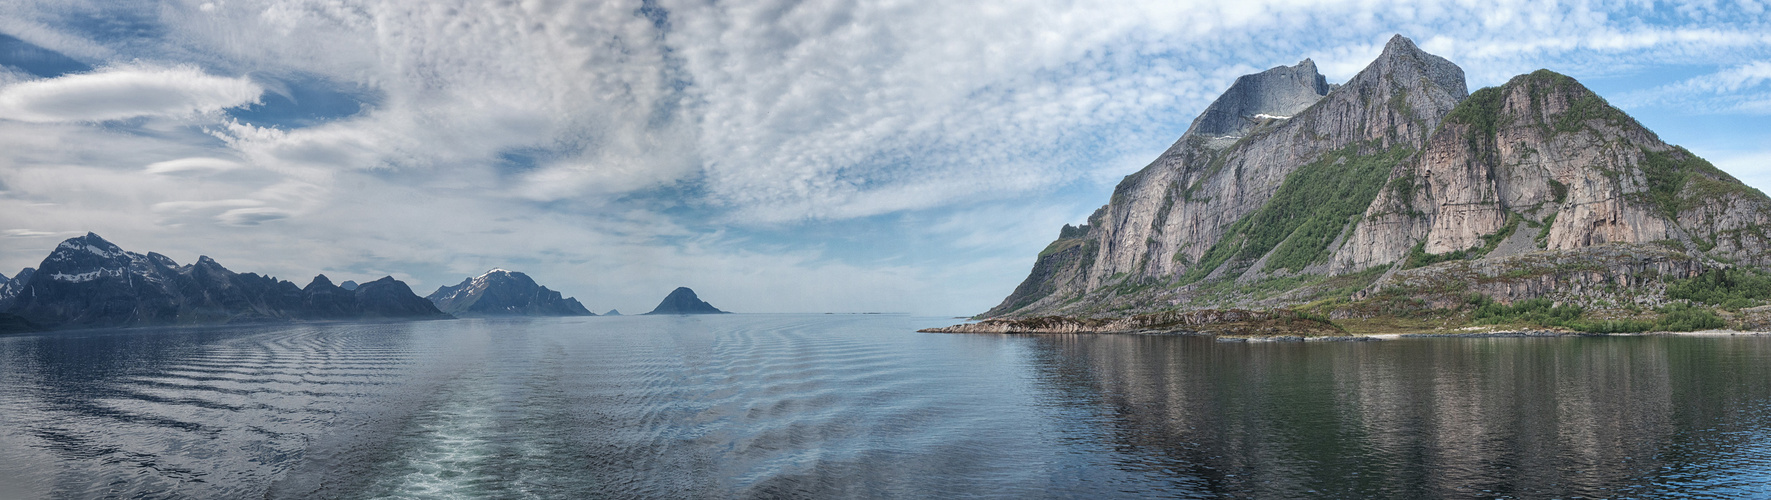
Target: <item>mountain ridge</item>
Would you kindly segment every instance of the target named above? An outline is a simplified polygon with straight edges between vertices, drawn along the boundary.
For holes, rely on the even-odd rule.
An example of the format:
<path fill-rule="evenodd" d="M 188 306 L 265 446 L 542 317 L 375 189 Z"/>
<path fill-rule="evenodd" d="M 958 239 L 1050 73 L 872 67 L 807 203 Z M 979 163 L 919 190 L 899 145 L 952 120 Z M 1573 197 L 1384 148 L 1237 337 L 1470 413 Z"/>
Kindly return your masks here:
<path fill-rule="evenodd" d="M 596 316 L 574 298 L 562 297 L 561 293 L 540 285 L 524 273 L 495 268 L 479 276 L 465 279 L 457 285 L 440 287 L 426 298 L 444 312 L 458 316 Z"/>
<path fill-rule="evenodd" d="M 43 329 L 260 322 L 339 319 L 436 319 L 449 318 L 414 293 L 403 283 L 388 276 L 365 284 L 350 292 L 337 287 L 320 274 L 306 288 L 297 288 L 293 283 L 251 273 L 234 273 L 207 256 L 200 256 L 195 263 L 181 266 L 166 256 L 152 252 L 141 254 L 127 251 L 91 232 L 61 242 L 25 280 L 15 279 L 7 285 L 23 282 L 6 297 L 0 297 L 0 313 L 16 316 Z"/>
<path fill-rule="evenodd" d="M 1590 309 L 1664 306 L 1667 284 L 1731 267 L 1771 265 L 1771 242 L 1763 228 L 1771 225 L 1771 200 L 1682 148 L 1671 145 L 1570 77 L 1544 69 L 1466 94 L 1462 70 L 1397 34 L 1373 63 L 1290 118 L 1250 121 L 1245 134 L 1229 144 L 1204 138 L 1206 113 L 1160 158 L 1120 183 L 1110 201 L 1080 226 L 1065 226 L 1037 259 L 1030 274 L 1008 297 L 978 318 L 1076 317 L 1105 318 L 1190 310 L 1298 308 L 1342 318 L 1374 316 L 1352 302 L 1399 295 L 1431 305 L 1422 311 L 1457 309 L 1473 294 L 1507 303 L 1542 298 Z M 1650 280 L 1623 280 L 1647 288 L 1638 295 L 1593 292 L 1605 282 L 1531 264 L 1535 259 L 1621 272 L 1659 272 Z M 1248 109 L 1219 102 L 1246 102 L 1241 79 L 1210 108 Z M 1437 292 L 1421 289 L 1426 274 L 1440 281 Z M 1299 73 L 1303 64 L 1257 73 Z"/>

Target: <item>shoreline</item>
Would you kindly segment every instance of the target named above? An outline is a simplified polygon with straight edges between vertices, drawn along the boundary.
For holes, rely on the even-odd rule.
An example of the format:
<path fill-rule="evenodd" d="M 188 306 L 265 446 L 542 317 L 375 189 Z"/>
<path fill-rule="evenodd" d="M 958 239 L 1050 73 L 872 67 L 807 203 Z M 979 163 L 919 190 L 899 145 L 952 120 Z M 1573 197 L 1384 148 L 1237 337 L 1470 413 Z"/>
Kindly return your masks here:
<path fill-rule="evenodd" d="M 1350 342 L 1445 338 L 1554 338 L 1577 337 L 1634 337 L 1657 336 L 1696 337 L 1771 337 L 1771 331 L 1750 331 L 1723 329 L 1678 332 L 1664 331 L 1625 333 L 1593 333 L 1547 330 L 1518 330 L 1447 333 L 1400 333 L 1321 335 L 1294 335 L 1290 334 L 1256 335 L 1205 331 L 1144 329 L 1130 330 L 1109 330 L 1067 329 L 1063 331 L 1019 330 L 986 327 L 972 328 L 977 322 L 938 328 L 927 328 L 916 331 L 924 333 L 1025 335 L 1138 335 L 1214 337 L 1218 342 L 1233 343 L 1304 342 Z"/>

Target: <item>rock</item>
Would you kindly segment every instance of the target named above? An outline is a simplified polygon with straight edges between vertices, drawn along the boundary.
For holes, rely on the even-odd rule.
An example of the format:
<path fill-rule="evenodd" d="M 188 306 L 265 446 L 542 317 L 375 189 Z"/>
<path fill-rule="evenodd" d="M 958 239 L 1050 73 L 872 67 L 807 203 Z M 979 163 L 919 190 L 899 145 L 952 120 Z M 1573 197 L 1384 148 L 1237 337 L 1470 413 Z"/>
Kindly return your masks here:
<path fill-rule="evenodd" d="M 9 304 L 11 298 L 15 296 L 25 285 L 35 273 L 35 269 L 27 266 L 9 280 L 0 284 L 0 311 L 5 310 Z"/>
<path fill-rule="evenodd" d="M 595 316 L 574 298 L 563 298 L 561 294 L 540 285 L 524 273 L 498 269 L 494 269 L 477 277 L 469 278 L 457 285 L 440 287 L 426 298 L 444 312 L 458 316 Z"/>
<path fill-rule="evenodd" d="M 722 314 L 726 313 L 699 299 L 693 291 L 685 286 L 674 289 L 653 311 L 644 314 L 651 315 L 715 314 Z"/>
<path fill-rule="evenodd" d="M 1501 301 L 1547 296 L 1582 304 L 1614 303 L 1613 283 L 1598 275 L 1512 269 L 1534 259 L 1555 261 L 1568 268 L 1657 273 L 1623 280 L 1643 290 L 1664 290 L 1664 281 L 1726 263 L 1771 267 L 1771 199 L 1681 148 L 1671 146 L 1571 78 L 1545 70 L 1514 78 L 1504 85 L 1466 94 L 1462 69 L 1397 35 L 1371 65 L 1287 119 L 1236 122 L 1240 110 L 1307 101 L 1304 91 L 1269 82 L 1294 82 L 1315 72 L 1312 66 L 1282 67 L 1238 80 L 1173 146 L 1153 163 L 1119 183 L 1110 201 L 1079 227 L 1067 226 L 1035 262 L 1031 274 L 1001 303 L 980 318 L 1047 316 L 1105 317 L 1165 310 L 1283 307 L 1351 295 L 1345 290 L 1393 290 L 1432 274 L 1440 288 L 1491 295 Z M 1422 271 L 1405 269 L 1443 260 L 1469 262 L 1469 273 Z M 1245 134 L 1224 145 L 1204 137 L 1232 128 Z M 1519 273 L 1534 273 L 1536 282 L 1518 281 Z M 1655 297 L 1633 297 L 1637 303 L 1659 303 Z"/>
<path fill-rule="evenodd" d="M 1265 206 L 1289 175 L 1306 164 L 1338 152 L 1349 155 L 1420 149 L 1443 116 L 1466 96 L 1461 70 L 1443 59 L 1421 51 L 1401 36 L 1392 39 L 1379 58 L 1344 85 L 1336 87 L 1289 119 L 1267 121 L 1230 145 L 1219 147 L 1206 137 L 1223 121 L 1213 118 L 1200 121 L 1148 167 L 1125 178 L 1115 189 L 1111 202 L 1089 217 L 1086 234 L 1070 237 L 1065 250 L 1042 255 L 1033 274 L 1006 301 L 982 316 L 1065 314 L 1090 314 L 1107 306 L 1101 290 L 1169 281 L 1182 275 L 1216 272 L 1216 267 L 1201 270 L 1200 260 L 1243 218 Z M 1217 109 L 1244 109 L 1242 90 L 1213 102 Z M 1314 74 L 1313 64 L 1274 69 L 1267 73 Z M 1165 299 L 1145 297 L 1151 303 Z"/>
<path fill-rule="evenodd" d="M 353 293 L 361 312 L 363 318 L 450 318 L 451 316 L 439 310 L 428 300 L 418 296 L 404 283 L 389 276 L 373 281 L 361 284 Z"/>

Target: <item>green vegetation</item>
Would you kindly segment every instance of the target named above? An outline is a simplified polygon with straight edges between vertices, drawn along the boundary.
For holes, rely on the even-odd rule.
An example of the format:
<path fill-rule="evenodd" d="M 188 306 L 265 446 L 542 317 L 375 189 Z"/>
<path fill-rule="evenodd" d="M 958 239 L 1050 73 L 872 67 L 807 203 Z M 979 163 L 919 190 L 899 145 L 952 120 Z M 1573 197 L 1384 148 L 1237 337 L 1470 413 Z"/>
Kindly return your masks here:
<path fill-rule="evenodd" d="M 1414 152 L 1411 148 L 1398 147 L 1366 155 L 1358 154 L 1358 146 L 1353 146 L 1327 154 L 1291 173 L 1264 206 L 1232 224 L 1221 239 L 1207 251 L 1182 279 L 1183 283 L 1195 282 L 1230 260 L 1253 260 L 1274 251 L 1267 263 L 1268 268 L 1298 271 L 1311 264 L 1325 260 L 1331 252 L 1328 247 L 1346 228 L 1351 218 L 1364 212 L 1375 198 L 1393 167 Z"/>
<path fill-rule="evenodd" d="M 1471 298 L 1472 305 L 1476 306 L 1472 316 L 1472 322 L 1488 325 L 1525 323 L 1549 327 L 1564 327 L 1570 323 L 1579 321 L 1585 311 L 1580 306 L 1557 306 L 1550 300 L 1541 298 L 1518 301 L 1510 305 L 1501 304 L 1483 295 L 1476 295 Z"/>
<path fill-rule="evenodd" d="M 1424 240 L 1410 250 L 1408 257 L 1403 265 L 1403 269 L 1411 269 L 1456 260 L 1464 260 L 1467 256 L 1467 251 L 1455 251 L 1439 254 L 1429 254 L 1424 251 Z"/>
<path fill-rule="evenodd" d="M 1518 214 L 1508 211 L 1506 222 L 1497 232 L 1481 236 L 1482 246 L 1475 248 L 1448 252 L 1440 254 L 1427 254 L 1424 249 L 1425 241 L 1420 242 L 1410 250 L 1407 258 L 1404 262 L 1403 269 L 1412 269 L 1449 261 L 1474 259 L 1479 258 L 1491 252 L 1507 239 L 1516 233 L 1519 225 L 1526 220 Z"/>
<path fill-rule="evenodd" d="M 1547 248 L 1548 243 L 1547 240 L 1557 215 L 1556 213 L 1552 213 L 1541 222 L 1542 227 L 1539 232 L 1534 238 L 1537 248 Z"/>
<path fill-rule="evenodd" d="M 1638 319 L 1587 319 L 1583 308 L 1571 305 L 1556 305 L 1548 299 L 1541 298 L 1522 300 L 1509 305 L 1500 304 L 1485 296 L 1473 294 L 1468 301 L 1474 308 L 1471 321 L 1476 324 L 1497 325 L 1531 325 L 1539 327 L 1560 328 L 1590 333 L 1629 333 L 1655 330 L 1668 331 L 1688 331 L 1723 328 L 1726 322 L 1712 310 L 1680 302 L 1667 305 L 1657 310 L 1661 315 L 1654 321 Z"/>
<path fill-rule="evenodd" d="M 1076 247 L 1083 245 L 1084 240 L 1080 239 L 1060 239 L 1053 242 L 1040 252 L 1038 257 L 1042 258 Z"/>
<path fill-rule="evenodd" d="M 1497 120 L 1506 97 L 1500 87 L 1485 87 L 1472 93 L 1449 112 L 1443 122 L 1471 125 L 1471 140 L 1474 141 L 1477 136 L 1491 138 L 1497 133 L 1498 125 Z"/>
<path fill-rule="evenodd" d="M 1683 303 L 1674 303 L 1658 309 L 1663 314 L 1656 325 L 1659 329 L 1670 331 L 1689 331 L 1724 328 L 1725 321 L 1712 310 Z"/>
<path fill-rule="evenodd" d="M 1667 284 L 1667 298 L 1721 307 L 1730 310 L 1736 310 L 1757 305 L 1771 297 L 1771 277 L 1754 270 L 1738 268 L 1731 269 L 1713 269 L 1693 278 L 1673 281 Z"/>
<path fill-rule="evenodd" d="M 1565 202 L 1568 191 L 1568 186 L 1565 184 L 1550 178 L 1549 181 L 1555 203 L 1559 205 Z"/>

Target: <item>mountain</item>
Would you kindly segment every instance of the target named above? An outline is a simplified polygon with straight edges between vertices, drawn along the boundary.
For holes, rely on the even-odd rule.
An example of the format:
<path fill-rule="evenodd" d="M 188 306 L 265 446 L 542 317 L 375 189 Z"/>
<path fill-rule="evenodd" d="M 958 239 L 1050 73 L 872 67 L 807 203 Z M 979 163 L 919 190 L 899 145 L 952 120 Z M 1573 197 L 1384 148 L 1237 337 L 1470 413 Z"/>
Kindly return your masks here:
<path fill-rule="evenodd" d="M 0 313 L 11 314 L 46 328 L 63 328 L 225 323 L 327 319 L 396 318 L 448 318 L 391 276 L 368 284 L 354 292 L 340 290 L 321 274 L 307 288 L 297 288 L 293 283 L 251 273 L 234 273 L 205 255 L 193 264 L 181 266 L 165 255 L 128 252 L 92 233 L 63 241 L 12 295 L 0 301 Z"/>
<path fill-rule="evenodd" d="M 458 316 L 520 315 L 525 316 L 595 316 L 574 298 L 562 298 L 561 294 L 538 284 L 526 274 L 502 269 L 494 269 L 477 277 L 469 278 L 457 285 L 440 287 L 426 298 L 443 311 Z"/>
<path fill-rule="evenodd" d="M 644 314 L 651 315 L 716 314 L 723 314 L 727 313 L 716 308 L 707 302 L 701 301 L 693 291 L 685 286 L 674 289 L 653 311 Z"/>
<path fill-rule="evenodd" d="M 1110 201 L 1080 226 L 1066 226 L 1036 260 L 1031 273 L 1007 298 L 980 318 L 1027 318 L 1056 315 L 1083 318 L 1121 317 L 1191 310 L 1301 308 L 1340 318 L 1370 318 L 1404 310 L 1446 318 L 1475 319 L 1474 304 L 1488 299 L 1508 303 L 1539 298 L 1590 310 L 1617 309 L 1621 318 L 1669 303 L 1668 286 L 1731 266 L 1762 268 L 1771 264 L 1771 199 L 1681 148 L 1671 146 L 1573 79 L 1544 69 L 1467 95 L 1461 68 L 1397 35 L 1376 60 L 1343 85 L 1325 85 L 1310 61 L 1239 78 L 1161 157 L 1117 185 Z"/>
<path fill-rule="evenodd" d="M 611 310 L 603 314 L 606 316 L 621 316 L 621 312 L 620 314 L 619 311 L 615 309 L 611 309 Z"/>
<path fill-rule="evenodd" d="M 341 289 L 353 291 L 355 290 L 360 286 L 357 282 L 350 280 L 346 280 L 338 285 Z"/>
<path fill-rule="evenodd" d="M 16 274 L 9 280 L 0 280 L 0 310 L 4 310 L 4 306 L 10 298 L 16 295 L 24 286 L 35 273 L 35 268 L 26 267 Z"/>

